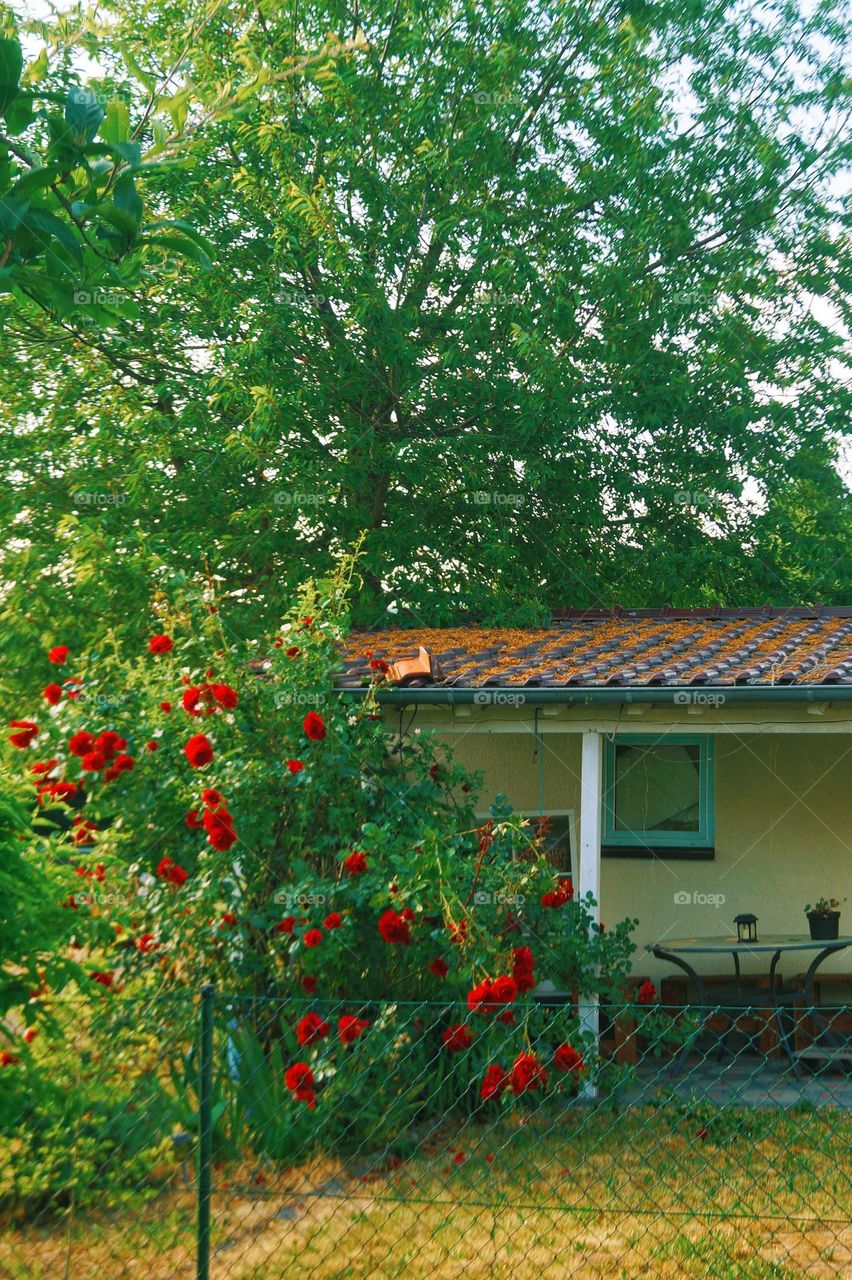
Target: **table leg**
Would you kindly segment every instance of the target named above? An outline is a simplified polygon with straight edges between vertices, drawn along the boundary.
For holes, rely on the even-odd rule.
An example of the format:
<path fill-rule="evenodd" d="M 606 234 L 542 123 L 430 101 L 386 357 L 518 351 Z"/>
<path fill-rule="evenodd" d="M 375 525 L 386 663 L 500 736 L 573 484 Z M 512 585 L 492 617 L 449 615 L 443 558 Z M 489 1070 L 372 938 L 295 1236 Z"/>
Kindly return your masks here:
<path fill-rule="evenodd" d="M 770 994 L 772 999 L 774 1019 L 778 1028 L 780 1043 L 792 1067 L 797 1080 L 801 1082 L 802 1078 L 794 1052 L 794 1045 L 791 1041 L 789 1032 L 784 1025 L 782 1011 L 778 1001 L 775 976 L 778 963 L 782 954 L 780 950 L 773 954 L 769 972 Z M 795 1023 L 795 1006 L 792 1015 Z"/>
<path fill-rule="evenodd" d="M 829 1028 L 825 1021 L 816 1011 L 814 984 L 816 972 L 825 959 L 837 952 L 841 948 L 835 947 L 827 947 L 818 953 L 810 965 L 805 976 L 805 1002 L 808 1013 L 812 1020 L 817 1026 L 820 1038 L 824 1037 L 832 1048 L 842 1050 L 844 1046 L 840 1039 Z M 850 1059 L 852 1059 L 852 1051 L 850 1051 Z"/>

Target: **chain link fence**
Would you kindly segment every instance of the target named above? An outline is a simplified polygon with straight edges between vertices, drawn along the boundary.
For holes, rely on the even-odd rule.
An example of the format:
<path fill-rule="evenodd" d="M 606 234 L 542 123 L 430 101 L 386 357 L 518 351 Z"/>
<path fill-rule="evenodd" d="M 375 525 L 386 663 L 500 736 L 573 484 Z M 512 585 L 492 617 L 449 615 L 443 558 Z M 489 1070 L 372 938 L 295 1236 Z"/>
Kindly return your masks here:
<path fill-rule="evenodd" d="M 852 1275 L 852 1010 L 849 1006 L 787 1009 L 642 1005 L 604 1006 L 593 1014 L 570 999 L 476 1010 L 448 1003 L 350 1002 L 236 997 L 207 988 L 193 997 L 138 1002 L 109 996 L 92 1014 L 66 1007 L 55 1041 L 0 1069 L 2 1148 L 0 1159 L 1 1280 L 118 1280 L 125 1277 L 215 1280 L 368 1277 L 664 1277 L 763 1278 Z"/>

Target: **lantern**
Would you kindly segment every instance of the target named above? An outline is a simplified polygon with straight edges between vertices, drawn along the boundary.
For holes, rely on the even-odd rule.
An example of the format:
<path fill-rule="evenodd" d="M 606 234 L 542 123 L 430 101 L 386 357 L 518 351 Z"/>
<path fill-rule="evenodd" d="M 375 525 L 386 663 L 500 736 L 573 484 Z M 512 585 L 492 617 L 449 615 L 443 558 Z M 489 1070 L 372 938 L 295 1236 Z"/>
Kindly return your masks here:
<path fill-rule="evenodd" d="M 739 942 L 754 942 L 758 941 L 757 927 L 757 918 L 754 914 L 748 913 L 744 913 L 736 916 L 735 921 L 737 928 L 737 937 Z"/>

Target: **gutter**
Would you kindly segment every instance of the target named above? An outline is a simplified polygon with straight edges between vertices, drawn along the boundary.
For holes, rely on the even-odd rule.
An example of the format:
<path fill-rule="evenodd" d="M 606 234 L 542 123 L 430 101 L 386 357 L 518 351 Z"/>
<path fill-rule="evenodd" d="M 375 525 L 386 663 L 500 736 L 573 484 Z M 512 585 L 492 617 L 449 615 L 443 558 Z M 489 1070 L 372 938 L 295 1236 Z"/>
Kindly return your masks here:
<path fill-rule="evenodd" d="M 697 686 L 529 688 L 524 686 L 490 686 L 482 688 L 459 688 L 407 686 L 376 690 L 378 703 L 391 705 L 464 705 L 516 707 L 554 704 L 571 705 L 651 703 L 710 707 L 741 703 L 817 703 L 852 702 L 852 684 L 844 685 Z M 341 693 L 355 697 L 367 696 L 368 688 L 339 688 Z"/>

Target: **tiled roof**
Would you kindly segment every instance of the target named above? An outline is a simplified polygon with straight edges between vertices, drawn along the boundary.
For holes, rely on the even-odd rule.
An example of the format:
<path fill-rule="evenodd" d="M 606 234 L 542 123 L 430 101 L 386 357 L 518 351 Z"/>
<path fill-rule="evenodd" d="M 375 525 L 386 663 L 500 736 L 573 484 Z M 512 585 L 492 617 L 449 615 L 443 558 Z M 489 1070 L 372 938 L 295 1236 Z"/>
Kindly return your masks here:
<path fill-rule="evenodd" d="M 852 607 L 834 608 L 800 608 L 688 610 L 648 610 L 597 612 L 564 611 L 548 629 L 528 629 L 467 627 L 353 632 L 348 639 L 340 687 L 360 687 L 376 676 L 370 660 L 390 662 L 416 657 L 421 645 L 431 657 L 432 676 L 418 677 L 412 682 L 449 687 L 516 686 L 551 687 L 777 685 L 852 685 Z"/>

